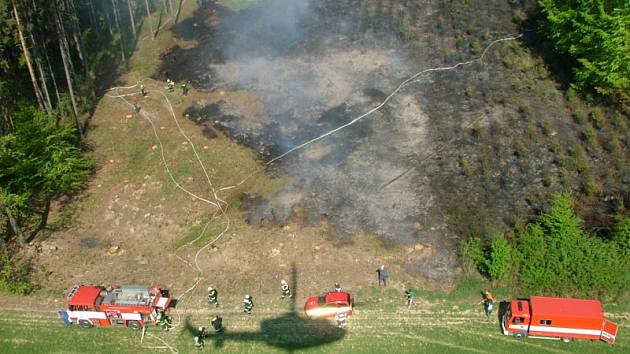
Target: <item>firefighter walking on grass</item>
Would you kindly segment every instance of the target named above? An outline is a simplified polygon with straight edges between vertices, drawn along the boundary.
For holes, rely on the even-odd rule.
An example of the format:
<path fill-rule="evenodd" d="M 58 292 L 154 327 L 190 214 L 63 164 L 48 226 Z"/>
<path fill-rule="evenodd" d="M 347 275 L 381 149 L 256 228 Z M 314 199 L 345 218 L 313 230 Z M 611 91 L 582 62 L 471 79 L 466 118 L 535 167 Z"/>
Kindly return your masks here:
<path fill-rule="evenodd" d="M 222 325 L 222 317 L 218 316 L 216 316 L 212 318 L 211 323 L 215 331 L 216 334 L 221 333 L 225 330 L 224 329 Z"/>
<path fill-rule="evenodd" d="M 384 265 L 381 265 L 376 271 L 378 277 L 379 287 L 381 284 L 386 287 L 388 275 Z"/>
<path fill-rule="evenodd" d="M 416 293 L 411 289 L 409 289 L 405 291 L 405 292 L 407 303 L 408 308 L 410 309 L 411 307 L 416 305 L 415 301 L 416 295 Z"/>
<path fill-rule="evenodd" d="M 208 300 L 211 305 L 215 305 L 215 307 L 218 307 L 219 306 L 218 299 L 218 294 L 217 290 L 212 287 L 214 286 L 209 286 L 208 289 Z"/>
<path fill-rule="evenodd" d="M 292 298 L 292 294 L 289 286 L 286 280 L 281 280 L 281 288 L 282 294 L 281 299 L 290 298 Z"/>
<path fill-rule="evenodd" d="M 163 310 L 158 310 L 156 322 L 158 326 L 163 327 L 161 328 L 165 331 L 169 331 L 172 327 L 172 317 L 165 314 Z"/>
<path fill-rule="evenodd" d="M 484 290 L 482 294 L 483 298 L 481 302 L 483 303 L 486 316 L 489 317 L 492 315 L 493 307 L 493 297 L 492 293 L 487 290 Z"/>
<path fill-rule="evenodd" d="M 195 335 L 194 340 L 195 346 L 198 350 L 202 350 L 204 348 L 205 344 L 205 340 L 206 336 L 205 327 L 199 327 L 197 332 Z"/>
<path fill-rule="evenodd" d="M 345 329 L 348 317 L 347 313 L 342 311 L 338 312 L 337 311 L 336 317 L 337 323 L 339 328 L 343 330 L 344 329 Z"/>
<path fill-rule="evenodd" d="M 245 313 L 250 314 L 254 306 L 253 300 L 251 296 L 246 294 L 243 302 L 244 310 Z"/>

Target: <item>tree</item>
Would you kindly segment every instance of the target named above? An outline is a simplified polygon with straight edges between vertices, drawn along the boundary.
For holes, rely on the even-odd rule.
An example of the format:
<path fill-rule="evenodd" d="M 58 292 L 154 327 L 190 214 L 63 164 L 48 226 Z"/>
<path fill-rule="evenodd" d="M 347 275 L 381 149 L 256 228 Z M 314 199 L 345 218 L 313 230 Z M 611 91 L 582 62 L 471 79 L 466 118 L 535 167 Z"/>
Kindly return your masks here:
<path fill-rule="evenodd" d="M 574 71 L 573 85 L 582 90 L 593 89 L 601 94 L 627 96 L 630 91 L 630 3 L 626 0 L 578 0 L 574 1 L 558 0 L 537 0 L 545 17 L 542 22 L 543 33 L 552 46 L 559 58 L 569 58 L 570 64 Z"/>
<path fill-rule="evenodd" d="M 69 47 L 65 30 L 62 19 L 62 15 L 58 9 L 55 12 L 54 19 L 57 31 L 58 41 L 59 47 L 64 69 L 66 80 L 71 101 L 76 125 L 80 136 L 82 139 L 83 135 L 81 124 L 79 120 L 79 112 L 75 96 L 72 75 L 74 71 Z"/>
<path fill-rule="evenodd" d="M 137 36 L 133 9 L 132 10 L 131 0 L 127 0 L 127 2 L 129 14 L 130 21 L 134 38 Z"/>
<path fill-rule="evenodd" d="M 121 54 L 123 63 L 127 64 L 126 63 L 125 47 L 124 40 L 124 35 L 121 29 L 119 18 L 119 12 L 118 1 L 116 0 L 111 0 L 112 4 L 115 21 L 116 26 L 120 37 Z"/>
<path fill-rule="evenodd" d="M 23 27 L 21 23 L 19 10 L 15 0 L 12 0 L 13 12 L 16 23 L 17 30 L 25 60 L 31 79 L 34 91 L 38 102 L 41 108 L 45 107 L 42 93 L 37 80 L 35 72 L 33 68 L 30 52 L 27 45 L 23 31 Z"/>
<path fill-rule="evenodd" d="M 12 114 L 15 127 L 13 132 L 0 138 L 0 214 L 11 227 L 12 235 L 17 237 L 18 241 L 23 244 L 28 242 L 46 225 L 49 210 L 52 199 L 65 194 L 76 192 L 84 186 L 86 179 L 92 172 L 93 164 L 91 160 L 81 155 L 80 149 L 76 146 L 78 142 L 74 128 L 57 126 L 54 120 L 47 117 L 46 113 L 28 104 L 23 104 Z"/>

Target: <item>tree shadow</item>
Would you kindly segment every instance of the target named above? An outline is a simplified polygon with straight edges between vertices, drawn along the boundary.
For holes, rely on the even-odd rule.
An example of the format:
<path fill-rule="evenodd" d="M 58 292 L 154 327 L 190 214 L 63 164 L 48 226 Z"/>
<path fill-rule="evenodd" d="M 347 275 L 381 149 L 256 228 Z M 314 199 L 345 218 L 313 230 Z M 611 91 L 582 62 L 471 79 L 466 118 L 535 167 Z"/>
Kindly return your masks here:
<path fill-rule="evenodd" d="M 306 318 L 296 310 L 297 280 L 297 271 L 294 263 L 292 269 L 292 275 L 293 297 L 291 298 L 290 311 L 286 312 L 275 318 L 262 320 L 259 331 L 233 331 L 226 327 L 223 332 L 209 335 L 206 340 L 212 341 L 215 348 L 222 348 L 226 342 L 261 342 L 271 346 L 291 352 L 297 350 L 315 347 L 334 342 L 343 338 L 346 333 L 329 320 L 323 319 L 310 319 Z M 192 336 L 196 334 L 196 330 L 187 317 L 184 329 Z"/>

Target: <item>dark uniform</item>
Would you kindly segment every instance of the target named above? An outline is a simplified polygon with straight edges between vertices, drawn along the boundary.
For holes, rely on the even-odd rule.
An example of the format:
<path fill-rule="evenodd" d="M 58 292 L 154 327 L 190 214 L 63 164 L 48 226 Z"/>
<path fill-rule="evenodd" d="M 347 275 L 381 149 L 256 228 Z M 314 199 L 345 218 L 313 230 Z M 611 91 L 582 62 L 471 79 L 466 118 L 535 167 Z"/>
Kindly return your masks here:
<path fill-rule="evenodd" d="M 378 275 L 379 286 L 380 285 L 386 286 L 388 276 L 384 265 L 381 265 L 376 271 Z"/>
<path fill-rule="evenodd" d="M 163 310 L 159 310 L 158 313 L 156 321 L 158 326 L 162 327 L 163 330 L 168 331 L 172 328 L 172 320 L 171 316 L 166 315 Z"/>
<path fill-rule="evenodd" d="M 212 286 L 208 288 L 208 300 L 210 304 L 214 304 L 216 308 L 217 307 L 219 306 L 218 299 L 218 293 L 216 289 L 215 290 Z"/>
<path fill-rule="evenodd" d="M 335 283 L 335 292 L 341 292 L 342 290 L 342 289 L 339 283 Z"/>
<path fill-rule="evenodd" d="M 202 350 L 204 348 L 205 344 L 205 339 L 206 335 L 204 327 L 199 327 L 197 332 L 194 338 L 195 346 L 198 350 Z"/>
<path fill-rule="evenodd" d="M 215 331 L 215 333 L 219 333 L 223 332 L 224 329 L 222 325 L 222 317 L 218 316 L 215 316 L 211 321 L 211 323 Z"/>
<path fill-rule="evenodd" d="M 243 300 L 244 311 L 245 313 L 250 314 L 254 306 L 253 300 L 251 296 L 250 295 L 246 295 L 244 301 Z"/>

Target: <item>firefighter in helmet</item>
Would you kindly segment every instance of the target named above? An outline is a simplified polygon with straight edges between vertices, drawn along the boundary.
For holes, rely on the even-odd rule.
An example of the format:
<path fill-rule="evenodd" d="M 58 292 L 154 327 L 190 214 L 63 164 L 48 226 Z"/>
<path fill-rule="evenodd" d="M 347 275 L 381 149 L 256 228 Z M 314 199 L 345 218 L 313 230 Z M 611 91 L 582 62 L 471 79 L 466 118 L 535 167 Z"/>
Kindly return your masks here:
<path fill-rule="evenodd" d="M 482 302 L 484 306 L 484 310 L 487 317 L 489 317 L 492 315 L 493 307 L 493 297 L 492 293 L 487 290 L 484 290 L 482 294 Z"/>
<path fill-rule="evenodd" d="M 218 316 L 214 316 L 211 321 L 211 323 L 215 331 L 215 333 L 219 333 L 223 332 L 224 329 L 222 325 L 222 317 Z"/>
<path fill-rule="evenodd" d="M 218 294 L 217 290 L 212 287 L 214 286 L 209 286 L 208 289 L 208 300 L 211 305 L 214 304 L 216 308 L 217 307 L 219 306 L 218 299 Z"/>
<path fill-rule="evenodd" d="M 348 317 L 347 313 L 343 311 L 339 311 L 338 313 L 337 311 L 336 317 L 337 323 L 339 328 L 343 330 L 345 328 Z"/>
<path fill-rule="evenodd" d="M 335 292 L 341 292 L 342 290 L 342 289 L 339 283 L 335 283 Z"/>
<path fill-rule="evenodd" d="M 251 296 L 246 294 L 243 302 L 244 310 L 245 313 L 250 314 L 254 306 L 253 300 Z"/>
<path fill-rule="evenodd" d="M 281 280 L 281 288 L 282 294 L 281 299 L 285 299 L 286 297 L 291 298 L 292 298 L 292 294 L 289 286 L 286 280 Z"/>
<path fill-rule="evenodd" d="M 163 309 L 159 309 L 157 313 L 157 317 L 156 322 L 158 326 L 162 327 L 163 330 L 168 331 L 172 328 L 172 320 L 171 316 L 166 315 Z"/>
<path fill-rule="evenodd" d="M 199 350 L 203 349 L 205 345 L 205 338 L 206 336 L 205 327 L 200 326 L 197 331 L 194 338 L 195 347 Z"/>

